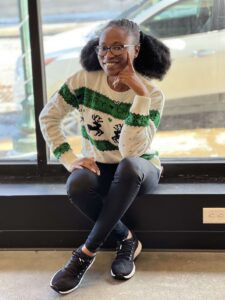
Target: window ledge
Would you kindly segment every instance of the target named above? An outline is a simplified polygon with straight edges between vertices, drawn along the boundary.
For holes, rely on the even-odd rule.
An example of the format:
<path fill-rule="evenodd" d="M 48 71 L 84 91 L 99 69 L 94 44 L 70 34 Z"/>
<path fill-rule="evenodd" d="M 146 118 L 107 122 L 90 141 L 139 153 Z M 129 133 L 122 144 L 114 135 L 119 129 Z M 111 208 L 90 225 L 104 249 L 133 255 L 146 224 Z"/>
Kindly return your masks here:
<path fill-rule="evenodd" d="M 0 183 L 0 196 L 19 196 L 21 195 L 26 196 L 35 195 L 33 196 L 53 195 L 57 195 L 61 196 L 66 195 L 66 185 L 63 183 Z M 216 194 L 225 195 L 225 183 L 165 183 L 160 183 L 157 189 L 152 193 L 158 195 L 194 195 L 203 194 L 212 195 Z"/>

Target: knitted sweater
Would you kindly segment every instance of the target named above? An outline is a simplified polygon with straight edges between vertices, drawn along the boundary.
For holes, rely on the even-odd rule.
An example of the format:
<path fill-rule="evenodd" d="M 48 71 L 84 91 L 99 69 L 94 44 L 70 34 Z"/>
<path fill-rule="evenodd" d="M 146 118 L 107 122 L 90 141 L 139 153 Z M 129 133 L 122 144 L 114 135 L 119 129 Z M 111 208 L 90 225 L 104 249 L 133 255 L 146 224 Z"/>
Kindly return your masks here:
<path fill-rule="evenodd" d="M 62 119 L 70 112 L 75 109 L 79 110 L 82 139 L 82 156 L 87 157 L 93 156 L 97 162 L 108 163 L 119 163 L 123 158 L 133 156 L 141 157 L 153 164 L 161 171 L 161 166 L 157 151 L 151 150 L 151 144 L 154 136 L 159 125 L 164 103 L 164 97 L 161 91 L 155 87 L 142 75 L 138 74 L 145 84 L 149 91 L 149 97 L 136 95 L 132 89 L 124 92 L 118 92 L 111 89 L 108 84 L 106 74 L 102 71 L 97 71 L 89 72 L 82 70 L 70 77 L 66 82 L 44 107 L 39 118 L 42 133 L 48 145 L 56 157 L 65 167 L 69 171 L 71 171 L 71 166 L 79 157 L 76 156 L 63 133 L 61 126 Z"/>

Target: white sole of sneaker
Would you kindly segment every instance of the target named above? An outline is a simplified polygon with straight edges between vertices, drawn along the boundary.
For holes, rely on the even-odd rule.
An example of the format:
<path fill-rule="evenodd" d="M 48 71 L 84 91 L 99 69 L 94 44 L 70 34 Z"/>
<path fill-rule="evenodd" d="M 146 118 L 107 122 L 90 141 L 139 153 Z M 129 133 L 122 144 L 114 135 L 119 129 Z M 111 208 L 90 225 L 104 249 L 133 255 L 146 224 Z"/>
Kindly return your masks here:
<path fill-rule="evenodd" d="M 132 277 L 135 273 L 136 268 L 134 262 L 133 264 L 133 268 L 130 274 L 126 275 L 122 275 L 124 276 L 120 275 L 121 276 L 116 275 L 112 272 L 112 271 L 111 269 L 111 274 L 114 278 L 119 279 L 128 279 Z M 141 252 L 142 248 L 142 245 L 140 241 L 138 241 L 138 246 L 134 254 L 134 260 L 136 259 Z"/>
<path fill-rule="evenodd" d="M 57 273 L 58 271 L 54 274 L 50 282 L 50 286 L 52 289 L 60 294 L 64 295 L 72 292 L 77 289 L 80 285 L 86 272 L 89 270 L 87 269 L 90 269 L 94 262 L 96 258 L 97 257 L 95 257 L 92 262 L 84 273 L 78 285 L 71 289 L 67 291 L 59 291 L 55 289 L 53 283 L 52 285 L 52 281 L 54 277 Z"/>

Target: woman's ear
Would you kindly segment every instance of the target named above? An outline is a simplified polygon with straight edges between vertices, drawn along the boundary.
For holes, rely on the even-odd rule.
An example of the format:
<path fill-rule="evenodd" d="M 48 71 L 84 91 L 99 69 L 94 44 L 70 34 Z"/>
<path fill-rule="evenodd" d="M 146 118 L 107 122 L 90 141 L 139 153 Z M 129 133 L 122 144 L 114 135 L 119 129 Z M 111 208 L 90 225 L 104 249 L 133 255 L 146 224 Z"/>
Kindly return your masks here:
<path fill-rule="evenodd" d="M 137 58 L 138 55 L 140 50 L 140 44 L 139 44 L 135 46 L 135 51 L 134 58 Z"/>

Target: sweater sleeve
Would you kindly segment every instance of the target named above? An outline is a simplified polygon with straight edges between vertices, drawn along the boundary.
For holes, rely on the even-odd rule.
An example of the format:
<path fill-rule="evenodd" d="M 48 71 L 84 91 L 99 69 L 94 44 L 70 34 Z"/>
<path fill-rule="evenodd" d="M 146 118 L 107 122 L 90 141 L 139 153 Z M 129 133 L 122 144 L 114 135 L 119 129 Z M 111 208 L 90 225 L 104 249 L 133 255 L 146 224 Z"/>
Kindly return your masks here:
<path fill-rule="evenodd" d="M 79 79 L 79 74 L 77 73 L 69 78 L 65 83 L 54 96 L 50 99 L 41 112 L 39 118 L 40 128 L 42 132 L 44 138 L 48 146 L 55 156 L 64 166 L 70 172 L 72 163 L 76 161 L 77 157 L 73 151 L 66 138 L 61 127 L 61 123 L 63 119 L 67 114 L 75 109 L 79 108 L 78 98 L 77 98 L 74 87 L 79 88 L 80 84 Z"/>
<path fill-rule="evenodd" d="M 144 154 L 149 149 L 160 122 L 164 104 L 164 96 L 162 92 L 156 88 L 152 88 L 149 97 L 141 96 L 136 95 L 132 104 L 128 115 L 124 122 L 121 133 L 119 141 L 119 149 L 121 153 L 122 157 L 135 156 L 140 156 Z"/>

